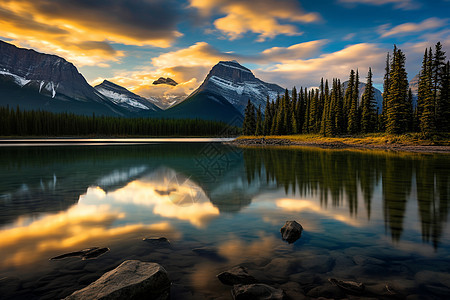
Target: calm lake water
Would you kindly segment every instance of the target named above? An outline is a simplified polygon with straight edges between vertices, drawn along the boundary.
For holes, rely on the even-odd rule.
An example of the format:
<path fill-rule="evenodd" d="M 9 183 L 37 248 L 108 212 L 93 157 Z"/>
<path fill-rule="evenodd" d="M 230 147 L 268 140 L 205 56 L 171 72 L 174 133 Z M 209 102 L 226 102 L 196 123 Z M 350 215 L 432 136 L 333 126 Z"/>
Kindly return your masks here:
<path fill-rule="evenodd" d="M 236 265 L 245 266 L 259 281 L 284 289 L 293 299 L 302 299 L 302 294 L 325 295 L 330 288 L 328 277 L 365 283 L 368 296 L 379 298 L 386 292 L 386 287 L 409 299 L 444 299 L 450 296 L 450 230 L 448 222 L 450 199 L 450 155 L 416 154 L 379 151 L 328 150 L 308 148 L 251 148 L 241 149 L 215 143 L 162 143 L 147 145 L 106 145 L 46 147 L 0 147 L 0 299 L 60 299 L 89 284 L 127 259 L 157 262 L 166 268 L 172 281 L 172 299 L 231 299 L 230 287 L 220 283 L 215 275 Z M 107 247 L 111 250 L 95 259 L 85 260 L 75 257 L 58 260 L 48 260 L 54 256 L 95 246 Z M 295 220 L 302 224 L 304 231 L 301 238 L 291 245 L 281 240 L 280 229 L 287 220 Z M 171 244 L 143 241 L 154 237 L 167 237 Z"/>

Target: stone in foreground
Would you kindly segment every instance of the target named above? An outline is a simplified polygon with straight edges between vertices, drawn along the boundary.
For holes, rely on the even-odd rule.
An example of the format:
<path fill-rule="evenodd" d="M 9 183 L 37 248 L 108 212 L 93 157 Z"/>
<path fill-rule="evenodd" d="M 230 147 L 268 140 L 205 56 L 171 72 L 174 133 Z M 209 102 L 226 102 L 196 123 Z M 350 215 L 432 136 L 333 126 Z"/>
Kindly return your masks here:
<path fill-rule="evenodd" d="M 256 279 L 252 276 L 248 274 L 247 270 L 243 267 L 241 266 L 237 266 L 229 270 L 223 272 L 217 275 L 218 279 L 224 284 L 228 285 L 245 284 L 251 284 L 256 283 Z"/>
<path fill-rule="evenodd" d="M 86 287 L 77 291 L 64 299 L 67 300 L 88 300 L 100 299 L 104 300 L 117 299 L 144 299 L 165 300 L 170 298 L 170 287 L 171 283 L 168 277 L 166 270 L 160 265 L 156 263 L 144 262 L 136 260 L 127 260 L 116 268 L 104 274 L 97 280 Z"/>
<path fill-rule="evenodd" d="M 288 242 L 288 243 L 292 243 L 299 239 L 301 236 L 303 229 L 301 225 L 295 221 L 286 221 L 285 225 L 282 227 L 280 231 L 282 235 L 282 239 Z"/>
<path fill-rule="evenodd" d="M 270 286 L 263 284 L 250 284 L 248 285 L 234 285 L 231 292 L 234 300 L 245 300 L 249 299 L 256 300 L 282 300 L 286 298 L 283 290 L 274 288 Z"/>

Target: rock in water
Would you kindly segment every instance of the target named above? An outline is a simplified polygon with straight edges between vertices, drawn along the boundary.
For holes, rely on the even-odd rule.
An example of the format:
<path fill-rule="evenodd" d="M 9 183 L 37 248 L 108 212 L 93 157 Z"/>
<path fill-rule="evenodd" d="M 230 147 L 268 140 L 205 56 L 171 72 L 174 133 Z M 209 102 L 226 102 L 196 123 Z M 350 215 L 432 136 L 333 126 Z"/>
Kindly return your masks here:
<path fill-rule="evenodd" d="M 352 294 L 360 295 L 361 294 L 365 291 L 365 286 L 363 283 L 359 283 L 352 281 L 348 281 L 338 280 L 334 278 L 329 278 L 331 279 L 328 279 L 330 283 L 337 286 L 346 292 Z"/>
<path fill-rule="evenodd" d="M 252 284 L 257 282 L 255 278 L 253 276 L 249 275 L 247 271 L 244 267 L 240 266 L 237 266 L 229 270 L 223 272 L 217 275 L 218 279 L 224 284 L 228 285 L 245 284 Z"/>
<path fill-rule="evenodd" d="M 111 299 L 146 299 L 165 300 L 170 298 L 170 288 L 171 284 L 166 271 L 162 266 L 156 263 L 147 262 L 143 262 L 136 260 L 127 260 L 116 268 L 104 274 L 97 280 L 86 287 L 77 291 L 64 299 L 67 300 L 89 300 L 100 299 L 104 300 Z"/>
<path fill-rule="evenodd" d="M 234 285 L 232 291 L 231 291 L 233 299 L 238 300 L 245 300 L 249 299 L 256 300 L 281 300 L 285 299 L 285 294 L 283 290 L 274 288 L 270 286 L 263 284 L 252 284 L 248 285 Z"/>
<path fill-rule="evenodd" d="M 50 260 L 57 260 L 66 258 L 71 257 L 80 257 L 84 260 L 89 259 L 96 258 L 101 255 L 109 251 L 111 249 L 107 248 L 91 247 L 93 248 L 89 248 L 78 251 L 67 253 L 57 256 L 50 258 Z"/>
<path fill-rule="evenodd" d="M 96 258 L 103 254 L 104 254 L 109 251 L 109 248 L 105 248 L 94 247 L 90 248 L 89 248 L 78 251 L 72 252 L 67 253 L 50 258 L 50 260 L 54 260 L 61 259 L 69 257 L 73 257 L 78 256 L 82 258 L 83 260 L 87 259 Z"/>
<path fill-rule="evenodd" d="M 282 239 L 288 242 L 288 243 L 292 243 L 299 239 L 301 236 L 303 229 L 301 225 L 295 221 L 286 221 L 285 225 L 281 228 Z"/>

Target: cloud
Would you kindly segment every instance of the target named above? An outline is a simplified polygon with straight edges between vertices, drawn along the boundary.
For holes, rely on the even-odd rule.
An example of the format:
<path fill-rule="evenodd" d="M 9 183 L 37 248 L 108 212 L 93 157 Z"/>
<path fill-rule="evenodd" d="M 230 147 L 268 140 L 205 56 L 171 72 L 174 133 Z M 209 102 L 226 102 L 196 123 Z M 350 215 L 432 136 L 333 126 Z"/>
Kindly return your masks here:
<path fill-rule="evenodd" d="M 191 7 L 197 8 L 203 16 L 211 16 L 217 14 L 226 15 L 217 19 L 213 23 L 216 29 L 228 36 L 230 40 L 241 38 L 245 33 L 250 32 L 255 33 L 259 35 L 257 41 L 263 41 L 281 34 L 291 36 L 301 35 L 302 33 L 296 26 L 279 22 L 305 23 L 318 22 L 321 18 L 318 13 L 306 13 L 299 5 L 298 1 L 292 0 L 280 0 L 276 1 L 268 0 L 262 0 L 254 2 L 243 0 L 190 0 Z"/>
<path fill-rule="evenodd" d="M 256 75 L 265 80 L 283 84 L 289 88 L 293 86 L 301 86 L 306 87 L 317 86 L 321 77 L 330 79 L 335 78 L 339 78 L 345 81 L 351 69 L 359 69 L 362 79 L 370 66 L 375 74 L 374 82 L 381 79 L 387 50 L 376 44 L 366 43 L 361 43 L 348 46 L 341 50 L 335 52 L 322 54 L 318 57 L 309 59 L 299 59 L 276 64 L 272 66 L 265 67 L 255 70 Z"/>
<path fill-rule="evenodd" d="M 97 65 L 109 61 L 117 61 L 124 53 L 113 49 L 111 43 L 142 46 L 169 47 L 181 34 L 176 30 L 176 25 L 181 18 L 181 12 L 177 9 L 178 5 L 172 0 L 165 1 L 161 0 L 148 1 L 104 0 L 91 1 L 83 0 L 43 0 L 39 1 L 27 0 L 2 0 L 0 4 L 0 35 L 12 40 L 16 44 L 35 48 L 44 52 L 49 52 L 64 56 L 80 65 Z"/>
<path fill-rule="evenodd" d="M 421 5 L 414 0 L 340 0 L 338 1 L 342 3 L 353 4 L 363 4 L 374 5 L 378 6 L 388 4 L 393 4 L 395 8 L 399 9 L 408 10 L 418 9 Z"/>
<path fill-rule="evenodd" d="M 405 35 L 414 33 L 421 32 L 432 29 L 440 28 L 444 28 L 447 24 L 447 20 L 443 19 L 435 18 L 429 18 L 419 23 L 406 23 L 398 25 L 390 29 L 386 29 L 390 26 L 386 25 L 381 26 L 379 30 L 382 38 L 398 35 Z"/>

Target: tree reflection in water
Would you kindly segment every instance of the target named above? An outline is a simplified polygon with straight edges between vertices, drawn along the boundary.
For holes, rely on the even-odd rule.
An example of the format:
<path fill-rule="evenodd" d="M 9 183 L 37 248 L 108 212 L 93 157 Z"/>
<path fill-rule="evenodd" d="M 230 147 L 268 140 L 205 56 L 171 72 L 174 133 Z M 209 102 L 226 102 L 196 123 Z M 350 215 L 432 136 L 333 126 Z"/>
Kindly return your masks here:
<path fill-rule="evenodd" d="M 357 217 L 358 213 L 358 196 L 363 198 L 368 220 L 371 220 L 371 211 L 375 187 L 381 184 L 384 220 L 386 229 L 390 234 L 393 241 L 399 241 L 402 235 L 406 209 L 408 201 L 418 201 L 419 214 L 423 241 L 432 243 L 437 250 L 448 215 L 450 180 L 450 157 L 446 155 L 436 155 L 380 151 L 342 150 L 332 150 L 305 148 L 270 148 L 266 149 L 256 148 L 246 148 L 243 153 L 248 182 L 251 183 L 256 177 L 269 183 L 274 183 L 285 190 L 286 194 L 291 192 L 295 195 L 306 196 L 311 195 L 319 198 L 322 207 L 326 207 L 330 204 L 335 207 L 347 205 L 351 216 Z"/>

